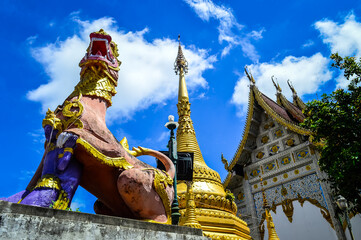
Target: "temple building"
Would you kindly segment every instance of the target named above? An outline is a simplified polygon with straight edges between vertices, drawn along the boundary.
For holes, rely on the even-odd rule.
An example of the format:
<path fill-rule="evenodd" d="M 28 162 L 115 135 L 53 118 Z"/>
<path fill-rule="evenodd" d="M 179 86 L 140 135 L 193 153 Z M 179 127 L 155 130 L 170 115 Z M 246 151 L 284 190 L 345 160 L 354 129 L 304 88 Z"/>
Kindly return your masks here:
<path fill-rule="evenodd" d="M 193 205 L 192 213 L 196 216 L 192 216 L 191 223 L 187 222 L 186 210 L 187 206 L 187 184 L 178 180 L 178 197 L 181 216 L 180 225 L 199 227 L 203 230 L 204 235 L 213 239 L 241 239 L 251 239 L 249 229 L 243 220 L 236 216 L 237 211 L 237 207 L 234 201 L 228 197 L 223 187 L 219 174 L 215 171 L 211 169 L 206 165 L 199 147 L 190 114 L 191 113 L 189 99 L 186 85 L 185 76 L 188 70 L 188 64 L 182 52 L 181 46 L 179 43 L 178 54 L 175 63 L 175 70 L 179 77 L 178 113 L 179 117 L 179 126 L 177 130 L 177 152 L 194 152 L 193 181 L 191 186 L 193 190 L 192 202 L 195 207 Z"/>
<path fill-rule="evenodd" d="M 251 231 L 252 238 L 256 240 L 266 239 L 271 233 L 265 234 L 266 229 L 264 225 L 271 212 L 278 235 L 282 240 L 279 229 L 295 234 L 297 230 L 304 234 L 311 234 L 306 231 L 312 231 L 312 222 L 315 221 L 322 226 L 312 239 L 343 239 L 342 227 L 335 214 L 335 204 L 331 197 L 329 187 L 325 182 L 319 180 L 325 178 L 324 173 L 320 171 L 318 164 L 319 154 L 314 148 L 309 139 L 311 132 L 299 125 L 305 118 L 302 112 L 305 106 L 292 85 L 288 82 L 293 94 L 293 102 L 288 101 L 284 95 L 278 83 L 274 82 L 277 92 L 277 99 L 275 102 L 258 90 L 254 77 L 245 70 L 250 82 L 248 111 L 243 135 L 233 159 L 229 163 L 222 155 L 222 159 L 228 174 L 223 183 L 225 188 L 231 190 L 235 197 L 239 216 L 246 221 Z M 286 224 L 276 226 L 280 223 L 275 220 L 275 216 L 279 217 L 282 213 Z M 295 217 L 299 223 L 310 226 L 303 228 L 299 225 L 292 229 Z M 296 208 L 302 212 L 302 216 L 294 216 Z M 290 236 L 285 239 L 310 239 L 312 238 L 299 238 Z M 265 200 L 269 205 L 268 209 L 263 207 Z M 317 218 L 307 215 L 311 211 Z"/>

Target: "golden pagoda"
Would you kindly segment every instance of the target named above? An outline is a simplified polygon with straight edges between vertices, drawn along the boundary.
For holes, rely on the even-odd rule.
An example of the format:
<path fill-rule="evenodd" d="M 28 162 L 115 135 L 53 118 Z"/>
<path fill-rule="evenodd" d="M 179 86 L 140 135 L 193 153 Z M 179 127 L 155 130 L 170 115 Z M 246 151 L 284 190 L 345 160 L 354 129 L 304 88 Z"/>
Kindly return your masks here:
<path fill-rule="evenodd" d="M 219 174 L 207 166 L 204 160 L 197 141 L 195 131 L 193 127 L 193 123 L 190 117 L 191 112 L 188 94 L 185 79 L 185 75 L 188 70 L 188 64 L 183 54 L 180 43 L 179 42 L 178 54 L 175 63 L 175 71 L 179 76 L 179 85 L 178 104 L 177 104 L 179 119 L 179 126 L 177 130 L 177 152 L 194 152 L 193 181 L 190 186 L 192 190 L 190 194 L 194 194 L 187 199 L 187 184 L 183 181 L 178 181 L 178 197 L 181 216 L 180 225 L 188 225 L 200 226 L 203 231 L 204 235 L 213 239 L 241 239 L 251 239 L 250 235 L 250 231 L 245 222 L 236 216 L 237 208 L 235 202 L 228 197 L 223 187 Z M 191 209 L 189 212 L 194 215 L 192 224 L 189 224 L 186 214 L 187 203 L 189 199 L 195 203 L 195 209 Z"/>

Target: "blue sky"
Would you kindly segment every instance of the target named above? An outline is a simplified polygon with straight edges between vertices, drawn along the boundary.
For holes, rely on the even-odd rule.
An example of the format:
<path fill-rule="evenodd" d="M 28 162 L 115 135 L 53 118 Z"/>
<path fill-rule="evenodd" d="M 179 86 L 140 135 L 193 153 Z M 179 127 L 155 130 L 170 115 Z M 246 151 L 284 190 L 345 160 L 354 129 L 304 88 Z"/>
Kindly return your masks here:
<path fill-rule="evenodd" d="M 223 180 L 226 174 L 220 159 L 221 152 L 228 160 L 232 159 L 242 135 L 248 98 L 248 84 L 243 71 L 245 65 L 249 66 L 259 88 L 269 96 L 274 97 L 275 91 L 270 76 L 275 75 L 287 97 L 292 97 L 285 81 L 289 78 L 305 102 L 343 86 L 345 82 L 339 72 L 330 69 L 329 54 L 336 51 L 343 55 L 361 56 L 361 2 L 353 0 L 337 1 L 213 1 L 209 0 L 147 1 L 61 1 L 56 2 L 3 0 L 0 4 L 0 21 L 3 34 L 0 40 L 2 52 L 0 83 L 2 108 L 1 124 L 2 128 L 1 151 L 3 156 L 0 180 L 0 197 L 8 196 L 24 189 L 41 160 L 44 140 L 41 124 L 46 109 L 61 104 L 79 80 L 79 69 L 77 65 L 84 54 L 89 41 L 88 33 L 103 28 L 112 35 L 119 48 L 119 58 L 123 63 L 120 69 L 118 92 L 108 113 L 107 122 L 110 129 L 119 140 L 126 136 L 131 146 L 142 146 L 165 151 L 169 135 L 164 125 L 169 114 L 177 116 L 177 88 L 178 76 L 174 75 L 173 66 L 177 51 L 177 37 L 180 33 L 185 56 L 189 63 L 189 73 L 186 77 L 191 102 L 192 118 L 201 150 L 208 165 L 219 172 Z M 79 207 L 81 211 L 92 212 L 93 197 L 81 188 L 75 196 L 73 208 Z M 143 159 L 153 164 L 153 159 Z"/>

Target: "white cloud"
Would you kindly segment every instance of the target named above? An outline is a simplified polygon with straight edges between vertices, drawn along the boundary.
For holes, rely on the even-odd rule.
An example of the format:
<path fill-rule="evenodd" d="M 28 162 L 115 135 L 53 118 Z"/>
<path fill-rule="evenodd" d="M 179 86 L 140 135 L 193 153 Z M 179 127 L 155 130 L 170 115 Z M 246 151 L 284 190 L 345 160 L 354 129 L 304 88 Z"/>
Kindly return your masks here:
<path fill-rule="evenodd" d="M 248 34 L 240 33 L 244 26 L 238 23 L 230 8 L 228 8 L 222 5 L 217 5 L 212 2 L 212 0 L 183 0 L 192 7 L 198 16 L 204 21 L 208 21 L 213 18 L 219 21 L 218 29 L 219 35 L 218 37 L 219 43 L 227 42 L 228 44 L 223 50 L 221 55 L 223 56 L 227 55 L 232 48 L 237 45 L 241 46 L 243 52 L 245 56 L 256 62 L 259 60 L 259 56 L 253 45 L 251 44 L 250 40 L 253 39 L 257 40 L 262 38 L 262 34 L 263 30 L 259 31 L 253 31 Z"/>
<path fill-rule="evenodd" d="M 332 53 L 339 53 L 340 56 L 354 56 L 357 58 L 361 58 L 361 23 L 355 20 L 355 15 L 352 13 L 344 18 L 344 23 L 338 23 L 328 19 L 324 19 L 315 23 L 315 28 L 320 31 L 321 37 L 324 43 L 328 45 Z M 342 72 L 336 79 L 336 88 L 346 88 L 349 83 L 349 81 L 344 77 Z"/>
<path fill-rule="evenodd" d="M 336 79 L 335 78 L 337 84 L 336 85 L 336 89 L 343 88 L 341 89 L 346 89 L 350 83 L 350 81 L 345 78 L 342 72 Z"/>
<path fill-rule="evenodd" d="M 287 79 L 291 80 L 299 96 L 311 93 L 316 93 L 324 83 L 328 81 L 332 78 L 332 73 L 327 69 L 330 61 L 327 57 L 326 59 L 321 53 L 317 53 L 310 57 L 301 57 L 287 56 L 281 62 L 259 63 L 253 64 L 249 66 L 259 89 L 269 97 L 275 99 L 275 95 L 276 91 L 271 80 L 272 74 L 277 78 L 285 96 L 291 100 L 291 92 L 287 84 Z M 361 23 L 357 22 L 354 14 L 350 14 L 344 19 L 344 23 L 338 23 L 331 20 L 325 19 L 316 22 L 314 26 L 320 33 L 323 43 L 327 44 L 332 53 L 338 52 L 342 56 L 352 56 L 361 57 Z M 239 79 L 235 87 L 231 102 L 239 108 L 240 115 L 244 115 L 247 110 L 249 87 L 249 81 L 244 74 Z M 345 88 L 349 82 L 345 78 L 342 73 L 335 78 L 336 84 L 336 88 Z M 314 45 L 314 41 L 310 39 L 301 47 L 305 48 Z"/>
<path fill-rule="evenodd" d="M 302 48 L 306 48 L 310 47 L 314 45 L 314 41 L 310 39 L 306 41 L 302 46 Z"/>
<path fill-rule="evenodd" d="M 206 97 L 205 92 L 200 93 L 198 96 L 197 96 L 194 98 L 192 99 L 205 99 Z"/>
<path fill-rule="evenodd" d="M 35 42 L 38 37 L 36 34 L 35 36 L 31 36 L 26 39 L 26 42 L 30 45 L 31 45 Z"/>
<path fill-rule="evenodd" d="M 159 142 L 165 142 L 168 138 L 169 140 L 170 133 L 169 131 L 165 131 L 163 132 L 162 132 L 157 140 Z"/>
<path fill-rule="evenodd" d="M 256 86 L 267 96 L 275 99 L 276 91 L 271 80 L 271 76 L 275 76 L 277 78 L 283 93 L 288 99 L 291 99 L 292 94 L 287 84 L 287 80 L 290 79 L 294 86 L 299 96 L 310 93 L 314 93 L 317 92 L 322 84 L 331 79 L 332 75 L 328 68 L 329 60 L 321 55 L 319 52 L 310 57 L 301 57 L 287 56 L 279 63 L 262 63 L 249 65 L 249 68 L 256 82 Z M 244 115 L 247 110 L 249 87 L 248 89 L 249 81 L 248 79 L 244 74 L 238 81 L 235 87 L 231 102 L 232 101 L 240 110 L 240 115 Z"/>
<path fill-rule="evenodd" d="M 123 62 L 120 67 L 117 94 L 113 99 L 113 106 L 109 109 L 107 117 L 108 122 L 125 120 L 131 118 L 134 112 L 147 108 L 153 104 L 160 104 L 168 99 L 176 96 L 178 85 L 178 79 L 173 70 L 173 65 L 178 49 L 178 42 L 166 38 L 162 39 L 156 39 L 150 42 L 144 39 L 144 35 L 150 30 L 146 29 L 136 32 L 123 32 L 118 29 L 115 22 L 112 18 L 106 17 L 93 21 L 82 21 L 76 16 L 72 19 L 79 24 L 81 30 L 78 34 L 71 36 L 64 40 L 59 40 L 42 47 L 32 49 L 33 55 L 44 67 L 49 77 L 49 82 L 42 85 L 28 93 L 28 99 L 41 102 L 44 111 L 49 107 L 53 109 L 65 99 L 72 91 L 74 87 L 78 82 L 80 69 L 78 63 L 84 55 L 89 43 L 89 34 L 102 28 L 112 36 L 114 42 L 118 43 L 119 59 Z M 212 63 L 216 61 L 216 56 L 209 56 L 207 51 L 190 46 L 182 49 L 189 63 L 189 73 L 186 78 L 189 90 L 197 88 L 207 88 L 207 82 L 202 76 L 204 71 L 213 67 Z"/>
<path fill-rule="evenodd" d="M 321 37 L 323 40 L 323 42 L 329 46 L 332 53 L 338 52 L 341 56 L 345 56 L 356 55 L 356 57 L 361 57 L 361 23 L 356 21 L 354 14 L 350 14 L 344 19 L 344 23 L 338 23 L 331 20 L 326 19 L 319 21 L 315 22 L 315 28 L 320 31 Z"/>
<path fill-rule="evenodd" d="M 70 208 L 71 206 L 72 211 L 76 211 L 82 209 L 86 207 L 85 203 L 74 201 L 72 201 L 71 204 Z M 78 198 L 77 200 L 79 200 Z"/>
<path fill-rule="evenodd" d="M 40 129 L 36 129 L 30 132 L 28 132 L 28 135 L 32 137 L 32 141 L 35 143 L 43 143 L 45 142 L 44 129 L 42 128 L 38 128 Z"/>

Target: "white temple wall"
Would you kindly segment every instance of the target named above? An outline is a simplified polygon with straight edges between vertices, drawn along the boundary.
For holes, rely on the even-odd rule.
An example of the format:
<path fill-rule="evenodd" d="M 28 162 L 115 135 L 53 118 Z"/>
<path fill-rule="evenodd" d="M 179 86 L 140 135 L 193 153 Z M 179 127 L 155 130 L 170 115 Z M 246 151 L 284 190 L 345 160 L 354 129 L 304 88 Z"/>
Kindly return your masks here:
<path fill-rule="evenodd" d="M 277 206 L 276 211 L 276 215 L 272 210 L 271 212 L 274 222 L 277 234 L 280 239 L 299 240 L 309 239 L 310 240 L 337 240 L 336 232 L 334 230 L 327 221 L 323 218 L 319 208 L 315 206 L 308 202 L 304 203 L 303 207 L 296 201 L 293 202 L 294 209 L 293 220 L 291 224 L 282 210 L 282 206 Z M 265 230 L 264 239 L 268 239 L 268 230 L 265 224 Z"/>

